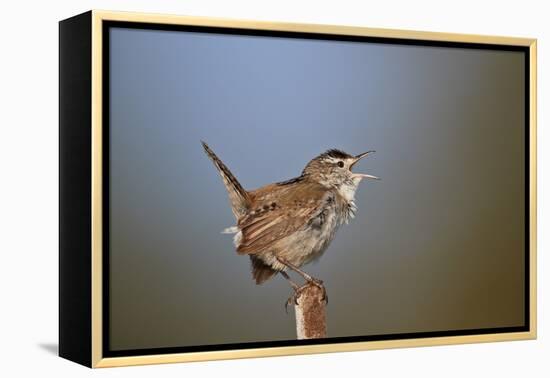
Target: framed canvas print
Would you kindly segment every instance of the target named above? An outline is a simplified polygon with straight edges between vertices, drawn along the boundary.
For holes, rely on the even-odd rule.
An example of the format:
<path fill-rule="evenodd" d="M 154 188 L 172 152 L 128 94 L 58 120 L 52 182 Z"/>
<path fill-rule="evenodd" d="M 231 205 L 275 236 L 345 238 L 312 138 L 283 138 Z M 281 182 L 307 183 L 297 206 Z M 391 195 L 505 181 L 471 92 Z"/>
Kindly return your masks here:
<path fill-rule="evenodd" d="M 59 355 L 89 367 L 99 367 L 478 342 L 533 339 L 536 335 L 536 41 L 532 39 L 450 34 L 323 25 L 277 23 L 163 15 L 91 11 L 60 22 L 60 146 Z"/>

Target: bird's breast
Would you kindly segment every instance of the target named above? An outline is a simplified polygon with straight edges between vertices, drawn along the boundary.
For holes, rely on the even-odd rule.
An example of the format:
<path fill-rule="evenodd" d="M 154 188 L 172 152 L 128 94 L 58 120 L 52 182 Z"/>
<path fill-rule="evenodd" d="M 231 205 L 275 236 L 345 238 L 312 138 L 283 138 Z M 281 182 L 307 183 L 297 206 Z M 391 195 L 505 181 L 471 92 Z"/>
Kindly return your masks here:
<path fill-rule="evenodd" d="M 343 221 L 342 214 L 336 206 L 331 205 L 323 208 L 300 230 L 294 233 L 281 241 L 277 247 L 281 254 L 281 257 L 285 258 L 295 265 L 301 266 L 319 258 L 326 250 L 334 238 L 336 232 Z"/>

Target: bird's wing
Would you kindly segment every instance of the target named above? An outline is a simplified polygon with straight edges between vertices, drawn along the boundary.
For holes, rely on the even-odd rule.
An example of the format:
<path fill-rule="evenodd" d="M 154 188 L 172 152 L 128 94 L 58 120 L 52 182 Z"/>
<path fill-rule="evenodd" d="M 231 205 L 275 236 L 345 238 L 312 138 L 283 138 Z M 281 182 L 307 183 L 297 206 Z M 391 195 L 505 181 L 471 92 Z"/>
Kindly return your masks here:
<path fill-rule="evenodd" d="M 277 241 L 303 228 L 322 211 L 322 206 L 326 198 L 329 194 L 326 190 L 317 188 L 310 188 L 302 193 L 298 193 L 291 191 L 282 194 L 283 198 L 279 198 L 279 201 L 267 201 L 264 205 L 263 203 L 257 204 L 255 211 L 242 218 L 239 222 L 238 226 L 242 234 L 237 250 L 240 254 L 255 254 L 267 250 Z M 296 201 L 292 198 L 298 198 Z"/>

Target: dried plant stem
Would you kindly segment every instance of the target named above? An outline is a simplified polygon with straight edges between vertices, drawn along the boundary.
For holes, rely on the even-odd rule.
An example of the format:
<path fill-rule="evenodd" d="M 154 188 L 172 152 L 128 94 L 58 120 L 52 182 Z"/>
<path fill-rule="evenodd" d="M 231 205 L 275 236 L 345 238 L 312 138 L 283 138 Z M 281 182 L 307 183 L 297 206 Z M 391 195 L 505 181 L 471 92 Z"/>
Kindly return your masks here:
<path fill-rule="evenodd" d="M 298 339 L 305 339 L 322 338 L 326 337 L 326 303 L 323 299 L 323 293 L 320 288 L 312 284 L 310 284 L 302 291 L 298 299 L 298 303 L 295 307 L 296 325 Z"/>

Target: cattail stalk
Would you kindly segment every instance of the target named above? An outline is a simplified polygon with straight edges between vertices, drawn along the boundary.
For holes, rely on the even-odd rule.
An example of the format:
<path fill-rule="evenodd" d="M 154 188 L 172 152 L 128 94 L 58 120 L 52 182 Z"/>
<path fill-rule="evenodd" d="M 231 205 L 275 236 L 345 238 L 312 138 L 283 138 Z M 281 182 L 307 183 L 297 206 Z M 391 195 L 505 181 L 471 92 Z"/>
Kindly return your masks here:
<path fill-rule="evenodd" d="M 302 339 L 325 338 L 327 333 L 326 316 L 326 302 L 323 298 L 323 292 L 318 286 L 312 285 L 308 285 L 301 293 L 295 306 L 296 326 L 298 339 Z"/>

